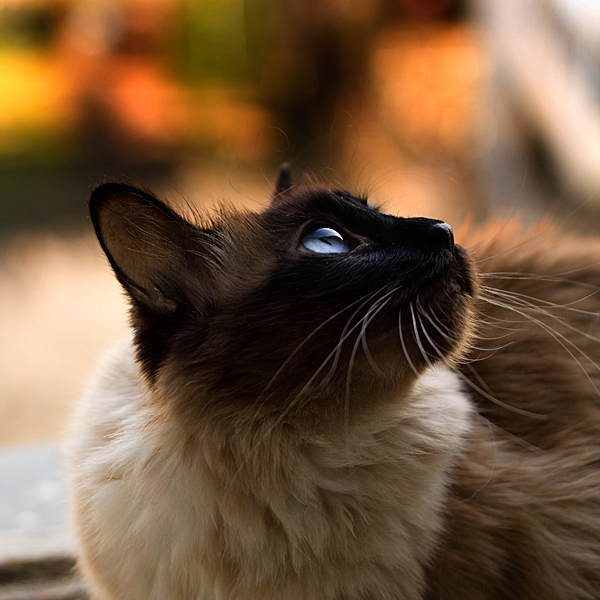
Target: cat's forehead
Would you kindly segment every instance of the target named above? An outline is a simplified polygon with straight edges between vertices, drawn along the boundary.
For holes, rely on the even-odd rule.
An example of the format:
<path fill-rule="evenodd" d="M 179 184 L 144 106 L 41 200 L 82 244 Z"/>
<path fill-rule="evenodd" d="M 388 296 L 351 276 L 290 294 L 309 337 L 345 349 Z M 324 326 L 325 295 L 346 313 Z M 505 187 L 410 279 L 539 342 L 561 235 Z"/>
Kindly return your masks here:
<path fill-rule="evenodd" d="M 374 206 L 370 205 L 368 199 L 367 195 L 355 195 L 345 191 L 336 189 L 329 192 L 332 194 L 338 199 L 344 202 L 348 202 L 361 205 L 370 208 L 374 208 Z"/>
<path fill-rule="evenodd" d="M 287 217 L 293 220 L 322 215 L 328 215 L 337 217 L 372 218 L 377 215 L 381 216 L 377 208 L 370 204 L 366 196 L 355 195 L 343 190 L 322 188 L 306 190 L 280 198 L 276 197 L 270 207 L 265 214 L 267 218 L 272 217 L 278 220 Z"/>

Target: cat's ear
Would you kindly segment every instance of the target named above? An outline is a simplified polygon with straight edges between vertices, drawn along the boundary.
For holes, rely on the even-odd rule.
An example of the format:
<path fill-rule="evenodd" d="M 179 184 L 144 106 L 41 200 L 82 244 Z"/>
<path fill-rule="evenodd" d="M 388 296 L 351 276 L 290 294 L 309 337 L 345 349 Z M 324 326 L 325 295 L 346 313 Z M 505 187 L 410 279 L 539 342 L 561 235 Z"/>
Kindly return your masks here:
<path fill-rule="evenodd" d="M 201 237 L 208 235 L 192 225 L 155 197 L 137 189 L 123 184 L 107 183 L 99 187 L 92 193 L 89 205 L 92 221 L 99 241 L 118 279 L 132 299 L 160 313 L 169 313 L 176 310 L 179 302 L 189 294 L 190 289 L 199 289 L 193 280 L 198 268 L 195 264 L 201 254 Z"/>
<path fill-rule="evenodd" d="M 275 189 L 274 198 L 283 195 L 290 190 L 292 186 L 290 166 L 287 162 L 281 165 Z"/>

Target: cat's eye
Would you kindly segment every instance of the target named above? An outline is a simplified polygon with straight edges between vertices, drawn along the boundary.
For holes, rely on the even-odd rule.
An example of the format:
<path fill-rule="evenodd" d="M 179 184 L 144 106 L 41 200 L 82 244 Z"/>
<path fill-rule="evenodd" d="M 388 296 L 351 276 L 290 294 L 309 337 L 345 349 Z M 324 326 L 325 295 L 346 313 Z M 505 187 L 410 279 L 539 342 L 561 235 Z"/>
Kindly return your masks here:
<path fill-rule="evenodd" d="M 324 254 L 343 253 L 349 252 L 350 248 L 348 244 L 340 233 L 335 230 L 330 228 L 322 227 L 310 232 L 302 238 L 301 243 L 302 247 L 316 253 Z"/>

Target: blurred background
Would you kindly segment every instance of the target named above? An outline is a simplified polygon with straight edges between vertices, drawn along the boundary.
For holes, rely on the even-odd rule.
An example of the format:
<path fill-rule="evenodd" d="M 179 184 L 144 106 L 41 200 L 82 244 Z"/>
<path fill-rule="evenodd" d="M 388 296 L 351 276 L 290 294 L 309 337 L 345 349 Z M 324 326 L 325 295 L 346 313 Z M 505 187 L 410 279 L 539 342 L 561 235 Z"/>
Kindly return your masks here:
<path fill-rule="evenodd" d="M 316 180 L 366 193 L 395 213 L 441 218 L 453 224 L 521 213 L 527 221 L 551 212 L 570 226 L 598 230 L 600 198 L 600 2 L 589 0 L 141 0 L 2 0 L 0 7 L 0 444 L 59 441 L 71 410 L 98 356 L 115 340 L 127 336 L 126 306 L 90 230 L 85 204 L 92 186 L 111 178 L 146 187 L 175 204 L 183 200 L 209 207 L 221 198 L 263 207 L 271 194 L 279 163 L 289 161 L 297 181 Z"/>

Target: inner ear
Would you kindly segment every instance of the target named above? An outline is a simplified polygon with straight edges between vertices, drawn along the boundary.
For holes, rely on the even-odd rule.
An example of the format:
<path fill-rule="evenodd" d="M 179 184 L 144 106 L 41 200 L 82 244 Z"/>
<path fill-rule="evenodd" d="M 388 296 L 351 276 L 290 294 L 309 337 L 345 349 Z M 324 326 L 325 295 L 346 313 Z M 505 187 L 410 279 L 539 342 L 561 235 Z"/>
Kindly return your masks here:
<path fill-rule="evenodd" d="M 274 197 L 284 194 L 290 190 L 292 186 L 290 166 L 287 162 L 281 165 L 277 181 L 276 186 Z"/>
<path fill-rule="evenodd" d="M 110 183 L 97 187 L 90 199 L 90 213 L 95 230 L 101 245 L 118 279 L 132 299 L 156 311 L 163 313 L 173 312 L 184 297 L 192 290 L 197 294 L 202 284 L 193 281 L 198 277 L 198 265 L 200 230 L 181 217 L 165 204 L 150 194 L 126 185 Z"/>

